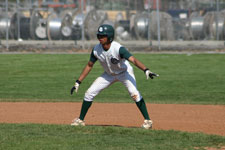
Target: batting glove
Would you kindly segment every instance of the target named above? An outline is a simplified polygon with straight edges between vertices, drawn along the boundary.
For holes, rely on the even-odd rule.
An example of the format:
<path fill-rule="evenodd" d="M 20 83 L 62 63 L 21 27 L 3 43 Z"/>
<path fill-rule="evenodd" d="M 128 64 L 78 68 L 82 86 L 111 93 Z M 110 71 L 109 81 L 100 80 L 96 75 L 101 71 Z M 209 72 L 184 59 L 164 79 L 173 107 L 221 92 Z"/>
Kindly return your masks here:
<path fill-rule="evenodd" d="M 75 84 L 71 89 L 71 96 L 73 93 L 75 89 L 76 94 L 78 92 L 79 84 L 80 86 L 81 82 L 82 81 L 76 80 Z"/>
<path fill-rule="evenodd" d="M 149 79 L 149 76 L 152 80 L 154 77 L 158 77 L 159 75 L 155 73 L 151 72 L 148 68 L 144 70 L 145 76 L 146 74 L 147 79 Z"/>

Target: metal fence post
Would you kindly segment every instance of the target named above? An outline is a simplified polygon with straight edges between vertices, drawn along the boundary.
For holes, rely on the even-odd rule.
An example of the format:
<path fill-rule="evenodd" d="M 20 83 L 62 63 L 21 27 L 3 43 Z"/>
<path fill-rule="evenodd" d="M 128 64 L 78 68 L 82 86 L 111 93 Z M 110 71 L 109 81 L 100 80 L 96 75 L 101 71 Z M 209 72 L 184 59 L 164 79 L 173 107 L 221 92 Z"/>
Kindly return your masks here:
<path fill-rule="evenodd" d="M 82 34 L 82 49 L 84 49 L 84 19 L 81 21 L 83 21 L 82 26 L 82 30 L 81 28 L 82 32 L 81 30 Z M 82 16 L 84 16 L 84 3 L 83 2 L 85 1 L 81 0 L 81 8 Z"/>
<path fill-rule="evenodd" d="M 149 46 L 152 46 L 151 35 L 151 31 L 150 18 L 150 0 L 148 0 L 148 36 Z"/>
<path fill-rule="evenodd" d="M 219 17 L 219 0 L 216 0 L 216 39 L 218 42 L 219 38 L 219 31 L 218 27 Z"/>
<path fill-rule="evenodd" d="M 5 0 L 5 3 L 6 7 L 5 5 L 6 9 L 6 17 L 7 21 L 6 26 L 6 46 L 8 52 L 9 46 L 9 42 L 8 44 L 9 40 L 8 42 L 9 38 L 9 22 L 8 9 L 8 0 Z"/>
<path fill-rule="evenodd" d="M 20 36 L 20 18 L 19 9 L 19 5 L 20 1 L 18 0 L 17 1 L 17 22 L 18 24 L 17 29 L 18 31 L 17 36 L 17 40 L 20 41 L 21 41 Z"/>
<path fill-rule="evenodd" d="M 160 41 L 161 40 L 160 33 L 160 20 L 159 7 L 159 0 L 157 0 L 157 5 L 156 3 L 157 7 L 157 22 L 158 36 L 158 50 L 161 50 Z"/>

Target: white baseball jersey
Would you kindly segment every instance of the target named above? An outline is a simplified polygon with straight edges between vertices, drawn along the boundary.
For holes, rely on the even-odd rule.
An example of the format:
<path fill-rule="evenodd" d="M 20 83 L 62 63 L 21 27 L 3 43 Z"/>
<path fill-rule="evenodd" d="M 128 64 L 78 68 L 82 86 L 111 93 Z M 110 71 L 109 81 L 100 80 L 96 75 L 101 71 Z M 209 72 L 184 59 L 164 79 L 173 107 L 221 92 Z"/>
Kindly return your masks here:
<path fill-rule="evenodd" d="M 90 61 L 94 62 L 98 60 L 104 69 L 105 72 L 93 82 L 89 89 L 86 91 L 84 99 L 86 101 L 93 101 L 94 97 L 101 91 L 106 88 L 113 83 L 117 81 L 119 81 L 123 83 L 126 88 L 127 88 L 130 95 L 133 99 L 134 101 L 139 102 L 142 98 L 142 97 L 136 87 L 136 80 L 134 75 L 132 66 L 129 63 L 127 59 L 131 56 L 132 56 L 126 49 L 117 42 L 113 41 L 110 47 L 107 51 L 103 49 L 102 45 L 101 44 L 97 44 L 93 49 L 90 59 Z"/>
<path fill-rule="evenodd" d="M 101 44 L 97 44 L 94 48 L 92 54 L 93 52 L 94 57 L 99 60 L 100 63 L 104 69 L 108 74 L 115 75 L 119 74 L 126 71 L 127 69 L 131 68 L 131 66 L 128 61 L 124 58 L 121 57 L 130 57 L 131 55 L 128 51 L 117 42 L 113 41 L 111 44 L 111 47 L 107 51 L 103 49 L 103 48 Z M 122 53 L 127 56 L 121 56 L 121 52 Z"/>

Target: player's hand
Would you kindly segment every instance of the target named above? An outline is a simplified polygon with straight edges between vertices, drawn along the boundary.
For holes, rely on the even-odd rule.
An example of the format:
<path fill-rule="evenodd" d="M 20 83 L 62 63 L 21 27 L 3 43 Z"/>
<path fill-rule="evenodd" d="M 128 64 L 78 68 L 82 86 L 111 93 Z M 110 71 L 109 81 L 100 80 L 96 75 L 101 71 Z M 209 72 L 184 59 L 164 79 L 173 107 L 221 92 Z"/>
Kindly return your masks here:
<path fill-rule="evenodd" d="M 74 85 L 71 89 L 71 96 L 73 93 L 75 89 L 76 94 L 78 92 L 79 86 L 81 83 L 81 81 L 77 80 L 76 81 Z"/>
<path fill-rule="evenodd" d="M 149 79 L 149 77 L 152 79 L 154 79 L 154 77 L 158 77 L 159 75 L 155 73 L 151 72 L 148 68 L 144 70 L 144 74 L 145 73 L 147 79 Z"/>

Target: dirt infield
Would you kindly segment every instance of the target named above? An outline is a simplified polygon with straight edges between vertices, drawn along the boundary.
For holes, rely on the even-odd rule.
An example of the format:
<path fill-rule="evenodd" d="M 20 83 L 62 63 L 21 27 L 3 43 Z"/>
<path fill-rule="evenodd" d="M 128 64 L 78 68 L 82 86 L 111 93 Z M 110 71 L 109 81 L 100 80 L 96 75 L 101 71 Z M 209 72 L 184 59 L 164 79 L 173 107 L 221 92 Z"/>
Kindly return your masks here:
<path fill-rule="evenodd" d="M 215 134 L 225 136 L 225 105 L 193 105 L 171 104 L 147 104 L 148 109 L 151 117 L 154 123 L 153 125 L 153 129 L 157 130 L 161 129 L 166 130 L 175 130 L 193 132 L 201 132 L 209 134 Z M 0 102 L 0 123 L 30 123 L 53 124 L 70 124 L 72 119 L 78 116 L 80 111 L 81 103 L 65 103 L 61 102 L 53 103 L 21 102 Z M 93 103 L 85 119 L 86 121 L 86 125 L 105 125 L 114 126 L 135 127 L 139 127 L 143 122 L 143 118 L 137 108 L 135 104 L 129 103 Z"/>

